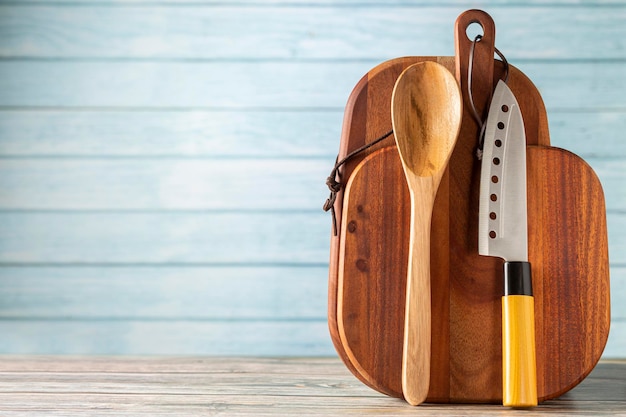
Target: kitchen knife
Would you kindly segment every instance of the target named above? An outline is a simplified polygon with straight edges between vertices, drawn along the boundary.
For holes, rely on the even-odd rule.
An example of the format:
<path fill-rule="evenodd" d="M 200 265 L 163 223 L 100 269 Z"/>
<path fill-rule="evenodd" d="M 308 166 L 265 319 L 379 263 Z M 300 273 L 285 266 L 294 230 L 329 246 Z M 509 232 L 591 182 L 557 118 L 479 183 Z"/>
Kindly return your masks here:
<path fill-rule="evenodd" d="M 496 87 L 489 110 L 484 141 L 480 183 L 479 216 L 479 254 L 504 258 L 504 295 L 502 299 L 502 351 L 503 373 L 503 405 L 514 407 L 529 407 L 537 405 L 536 361 L 535 353 L 534 306 L 531 277 L 531 266 L 528 260 L 526 165 L 526 140 L 522 116 L 517 100 L 505 82 L 500 80 Z"/>

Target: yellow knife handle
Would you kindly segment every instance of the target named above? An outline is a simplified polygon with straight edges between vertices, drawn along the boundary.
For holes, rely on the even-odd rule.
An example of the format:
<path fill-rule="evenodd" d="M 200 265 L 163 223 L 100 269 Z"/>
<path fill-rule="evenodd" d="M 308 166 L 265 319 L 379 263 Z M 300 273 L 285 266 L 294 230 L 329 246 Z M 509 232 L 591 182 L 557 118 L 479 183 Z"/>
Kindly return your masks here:
<path fill-rule="evenodd" d="M 534 304 L 529 262 L 505 262 L 505 294 L 502 300 L 502 335 L 503 357 L 503 405 L 513 407 L 529 407 L 536 406 L 538 402 L 537 397 L 536 366 Z"/>

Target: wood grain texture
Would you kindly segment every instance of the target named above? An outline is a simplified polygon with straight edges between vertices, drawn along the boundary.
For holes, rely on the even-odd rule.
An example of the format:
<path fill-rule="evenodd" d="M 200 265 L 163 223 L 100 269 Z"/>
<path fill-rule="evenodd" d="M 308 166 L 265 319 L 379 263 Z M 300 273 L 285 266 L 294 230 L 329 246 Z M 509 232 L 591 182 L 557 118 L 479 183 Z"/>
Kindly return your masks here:
<path fill-rule="evenodd" d="M 337 326 L 341 340 L 339 345 L 364 382 L 379 391 L 397 397 L 402 397 L 401 378 L 405 303 L 409 230 L 401 226 L 409 223 L 410 211 L 409 195 L 402 170 L 388 170 L 391 164 L 400 164 L 396 147 L 388 146 L 372 154 L 361 162 L 350 177 L 344 196 L 345 203 L 343 207 L 337 289 L 337 306 L 330 306 L 332 311 L 336 308 Z M 371 219 L 387 218 L 391 226 L 387 228 L 380 227 Z M 402 241 L 400 251 L 372 250 L 370 242 L 376 242 L 376 248 L 397 248 Z M 368 178 L 381 178 L 381 181 L 371 182 Z M 391 274 L 387 271 L 399 271 L 399 276 Z"/>
<path fill-rule="evenodd" d="M 445 249 L 432 251 L 431 267 L 436 269 L 433 280 L 448 281 L 446 285 L 432 283 L 434 288 L 440 288 L 444 294 L 435 296 L 442 304 L 433 307 L 434 311 L 447 310 L 443 317 L 449 317 L 449 325 L 443 324 L 441 342 L 447 343 L 432 349 L 443 353 L 435 359 L 448 358 L 448 364 L 441 369 L 448 372 L 448 381 L 442 384 L 448 391 L 429 398 L 438 401 L 479 401 L 496 402 L 501 400 L 501 372 L 500 299 L 502 283 L 498 277 L 502 270 L 501 261 L 478 256 L 475 243 L 470 237 L 475 235 L 477 214 L 478 174 L 479 165 L 473 161 L 477 127 L 470 115 L 466 114 L 459 141 L 451 160 L 449 178 L 445 178 L 439 201 L 442 208 L 435 207 L 433 221 L 433 235 L 443 232 L 448 235 L 430 238 Z M 558 378 L 560 384 L 543 385 L 544 375 L 539 375 L 540 399 L 552 398 L 577 383 L 568 379 L 573 368 L 581 376 L 587 375 L 587 367 L 573 357 L 599 358 L 606 340 L 605 323 L 609 313 L 608 290 L 608 257 L 600 244 L 594 247 L 570 249 L 591 252 L 596 260 L 587 264 L 583 260 L 574 267 L 570 263 L 570 276 L 579 282 L 594 281 L 587 286 L 601 285 L 595 295 L 598 303 L 580 307 L 586 320 L 571 319 L 564 309 L 551 317 L 567 317 L 573 327 L 569 337 L 560 340 L 572 356 L 562 355 L 549 349 L 538 351 L 538 367 L 548 366 L 550 372 L 564 376 Z M 545 109 L 540 96 L 530 80 L 512 67 L 510 85 L 519 100 L 525 122 L 528 144 L 549 144 L 549 137 Z M 351 102 L 354 108 L 365 113 L 346 120 L 357 124 L 367 119 L 367 129 L 386 124 L 385 118 L 358 106 L 356 102 Z M 603 209 L 589 211 L 589 227 L 606 239 Z M 578 305 L 575 292 L 560 292 L 553 288 L 545 293 L 543 303 L 559 305 L 561 300 L 547 294 L 557 294 L 565 298 L 572 296 L 569 302 Z M 375 91 L 369 83 L 366 88 L 357 86 L 352 98 L 360 98 L 363 94 L 383 96 L 392 87 L 381 85 Z M 589 180 L 590 201 L 575 201 L 593 205 L 602 200 L 598 192 L 599 183 Z M 558 218 L 571 216 L 577 218 L 577 214 L 558 209 L 554 200 L 544 206 Z M 584 351 L 576 350 L 580 345 L 576 337 L 594 331 L 590 347 Z M 550 231 L 534 229 L 534 239 L 543 239 L 545 245 L 552 245 Z M 596 276 L 588 274 L 586 268 L 595 268 L 595 261 L 603 265 Z M 388 63 L 372 71 L 378 78 L 381 71 L 389 70 L 392 66 Z M 585 233 L 581 222 L 572 227 L 572 233 Z M 537 228 L 545 225 L 541 218 L 529 216 L 529 221 L 536 221 Z M 532 166 L 537 175 L 551 171 Z M 542 311 L 537 311 L 538 326 L 543 324 Z M 554 198 L 571 198 L 563 195 L 569 191 L 553 194 Z M 585 172 L 586 164 L 572 169 Z M 553 247 L 564 250 L 565 241 Z M 575 188 L 564 184 L 553 189 Z M 396 65 L 406 64 L 406 60 L 397 60 Z M 333 278 L 331 269 L 330 286 L 333 292 Z M 342 282 L 345 286 L 350 277 L 344 276 Z M 348 133 L 343 138 L 344 143 L 351 139 Z M 559 172 L 560 162 L 551 168 Z M 344 123 L 344 134 L 351 131 Z M 380 220 L 378 227 L 384 227 L 384 220 Z M 538 345 L 545 342 L 538 335 Z M 373 176 L 368 182 L 379 180 Z M 484 56 L 491 61 L 488 51 Z M 557 261 L 562 258 L 556 256 L 551 258 Z M 398 247 L 387 251 L 402 250 Z M 387 169 L 394 169 L 391 165 L 387 164 Z M 344 360 L 349 361 L 349 357 L 343 355 Z M 438 252 L 448 252 L 447 256 Z"/>
<path fill-rule="evenodd" d="M 359 275 L 347 275 L 340 263 L 342 259 L 362 259 L 376 255 L 364 245 L 354 245 L 353 248 L 364 248 L 355 253 L 353 258 L 345 249 L 343 237 L 332 235 L 330 245 L 328 322 L 332 341 L 338 354 L 353 373 L 366 384 L 375 384 L 378 390 L 383 384 L 379 381 L 391 382 L 382 391 L 395 396 L 401 396 L 401 359 L 394 356 L 398 348 L 380 350 L 380 359 L 364 359 L 372 354 L 368 347 L 360 341 L 361 328 L 353 327 L 350 333 L 344 333 L 344 342 L 341 338 L 339 328 L 347 312 L 338 312 L 339 292 L 350 293 L 347 289 L 352 287 L 352 280 L 344 279 L 339 286 L 338 279 L 340 269 L 344 277 L 354 277 Z M 406 67 L 421 60 L 413 58 L 405 58 L 382 63 L 364 76 L 354 88 L 348 100 L 344 117 L 338 159 L 342 159 L 349 153 L 389 131 L 392 127 L 390 107 L 393 87 L 397 78 Z M 406 270 L 395 280 L 380 281 L 377 276 L 389 276 L 391 270 L 406 268 L 406 261 L 387 264 L 377 259 L 386 259 L 384 254 L 369 263 L 368 273 L 362 275 L 359 283 L 353 283 L 358 287 L 366 288 L 380 286 L 379 291 L 401 291 L 399 298 L 390 295 L 389 300 L 406 300 Z M 385 185 L 386 190 L 405 191 L 395 193 L 394 200 L 404 201 L 406 209 L 405 225 L 410 223 L 410 199 L 397 150 L 394 155 L 385 154 L 387 165 L 379 169 L 377 178 L 382 179 L 391 172 L 397 172 Z M 403 227 L 383 228 L 371 222 L 381 217 L 369 217 L 365 230 L 386 234 L 382 241 L 388 242 L 385 247 L 395 248 L 387 253 L 397 254 L 402 259 L 408 259 L 408 233 L 404 244 L 393 234 L 402 233 Z M 391 138 L 346 162 L 340 171 L 340 178 L 349 179 L 361 160 L 382 147 L 394 144 Z M 390 327 L 384 333 L 385 337 L 403 338 L 404 309 L 401 317 L 396 316 L 400 309 L 385 309 L 380 318 L 392 316 L 390 320 L 395 323 L 402 323 L 402 327 Z M 334 204 L 340 231 L 344 220 L 342 211 L 345 194 L 342 188 Z M 367 322 L 376 323 L 371 314 L 378 310 L 370 310 L 367 315 L 355 315 L 354 326 L 368 326 Z M 352 299 L 348 313 L 361 311 L 363 297 Z M 367 198 L 359 201 L 369 204 L 377 200 Z M 399 360 L 398 366 L 386 361 L 393 358 Z M 368 365 L 374 366 L 361 373 L 358 369 Z M 380 346 L 384 343 L 368 342 L 372 346 Z M 391 187 L 398 179 L 401 185 Z M 374 337 L 381 333 L 372 332 L 369 336 Z M 347 262 L 348 268 L 354 268 L 352 263 Z M 357 358 L 356 365 L 350 358 Z M 381 211 L 374 206 L 373 212 Z M 376 122 L 370 116 L 374 113 Z M 437 60 L 433 57 L 424 59 Z"/>
<path fill-rule="evenodd" d="M 544 147 L 528 147 L 527 151 L 528 181 L 528 201 L 529 225 L 529 259 L 533 267 L 533 285 L 536 307 L 538 375 L 540 398 L 551 392 L 561 393 L 575 385 L 591 371 L 604 347 L 608 336 L 610 321 L 610 310 L 607 230 L 602 186 L 592 169 L 576 155 L 558 148 Z"/>
<path fill-rule="evenodd" d="M 461 122 L 461 92 L 453 75 L 442 65 L 427 61 L 412 65 L 403 71 L 396 81 L 392 94 L 391 112 L 394 135 L 411 197 L 411 214 L 403 347 L 402 375 L 403 397 L 412 405 L 418 405 L 425 401 L 429 390 L 431 347 L 431 297 L 430 242 L 432 214 L 436 194 L 456 142 Z"/>
<path fill-rule="evenodd" d="M 168 415 L 187 416 L 226 414 L 230 416 L 316 416 L 359 415 L 404 416 L 409 415 L 432 416 L 500 416 L 506 411 L 501 407 L 486 405 L 441 405 L 433 404 L 415 409 L 402 402 L 384 397 L 354 380 L 339 360 L 334 358 L 312 359 L 308 358 L 170 357 L 134 358 L 130 357 L 22 356 L 3 356 L 0 360 L 0 412 L 7 415 L 25 417 L 54 414 L 69 416 L 125 416 L 130 414 L 138 416 Z M 578 416 L 621 415 L 626 413 L 626 398 L 625 363 L 621 362 L 602 362 L 582 384 L 566 395 L 524 413 L 533 416 L 548 414 L 560 417 Z"/>
<path fill-rule="evenodd" d="M 367 84 L 357 85 L 351 97 L 346 114 L 342 146 L 349 146 L 346 151 L 357 146 L 365 135 L 357 128 L 365 126 L 369 129 L 374 129 L 378 126 L 386 126 L 389 122 L 390 114 L 380 113 L 380 101 L 390 103 L 391 90 L 397 77 L 404 68 L 413 62 L 407 59 L 391 61 L 376 68 L 366 77 Z M 450 333 L 452 328 L 448 320 L 450 309 L 450 297 L 448 293 L 450 284 L 446 280 L 434 279 L 432 284 L 433 288 L 440 289 L 441 293 L 433 291 L 434 303 L 433 310 L 438 312 L 437 317 L 443 318 L 437 324 L 433 323 L 433 329 L 437 329 L 433 334 L 433 362 L 431 372 L 431 378 L 436 379 L 440 383 L 432 383 L 429 398 L 433 399 L 449 401 L 450 397 L 450 386 L 455 383 L 451 377 L 451 365 L 450 354 L 455 355 L 450 349 Z M 333 302 L 337 286 L 333 273 L 333 248 L 339 244 L 337 238 L 333 238 L 331 246 L 331 267 L 329 285 L 329 313 L 331 333 L 337 349 L 346 362 L 350 363 L 350 356 L 346 354 L 338 340 L 340 340 L 333 324 L 336 316 L 336 306 Z M 364 378 L 365 382 L 375 379 L 374 386 L 380 386 L 380 380 L 389 381 L 395 379 L 398 384 L 400 374 L 390 376 L 392 372 L 398 372 L 398 368 L 394 367 L 395 360 L 388 356 L 395 350 L 391 348 L 379 348 L 380 350 L 372 351 L 382 356 L 374 362 L 389 360 L 389 369 L 384 373 L 378 374 L 379 369 L 366 369 L 366 374 L 370 377 Z M 435 210 L 431 241 L 447 242 L 447 235 L 442 231 L 449 230 L 448 221 L 446 217 L 447 211 Z M 371 227 L 370 241 L 377 241 L 377 231 L 384 230 L 391 234 L 393 230 L 400 231 L 402 227 L 386 227 L 384 222 L 389 220 L 391 216 L 401 214 L 390 210 L 368 220 L 375 223 Z M 393 266 L 384 270 L 372 270 L 368 276 L 360 278 L 359 283 L 361 287 L 369 283 L 363 278 L 379 281 L 375 277 L 378 273 L 382 276 L 396 276 L 400 279 L 402 273 L 397 273 Z M 449 274 L 450 255 L 446 254 L 442 253 L 432 255 L 431 262 L 442 269 L 442 273 Z M 351 323 L 354 327 L 350 334 L 359 333 L 359 326 L 367 326 L 366 321 L 359 321 L 354 318 L 376 320 L 372 315 L 375 311 L 367 315 L 355 315 L 352 319 Z M 388 253 L 395 253 L 408 259 L 408 254 L 404 255 L 403 251 L 407 250 L 397 237 L 391 239 L 390 243 L 394 244 L 393 249 L 386 249 Z M 385 172 L 401 169 L 400 160 L 387 157 L 385 163 Z M 374 341 L 370 342 L 374 345 L 390 345 L 398 338 L 385 333 L 385 339 L 379 339 L 378 344 Z M 477 330 L 477 334 L 468 338 L 467 343 L 480 343 L 485 334 L 482 328 Z M 388 310 L 384 312 L 385 316 L 393 315 L 392 320 L 403 321 L 402 309 L 394 311 Z M 480 361 L 478 365 L 474 358 L 464 366 L 474 366 L 477 372 L 485 372 L 485 365 Z M 490 346 L 495 352 L 499 352 L 499 330 L 500 322 L 497 321 L 497 330 L 496 347 Z M 521 88 L 528 88 L 533 85 L 524 77 L 520 77 Z M 398 396 L 397 385 L 390 385 L 382 392 L 391 392 Z M 533 124 L 535 129 L 546 128 L 545 120 Z M 439 61 L 452 67 L 454 61 L 450 58 L 443 58 Z M 346 166 L 342 176 L 350 178 L 351 173 L 350 166 Z M 409 225 L 409 216 L 396 220 L 401 224 Z M 360 254 L 376 252 L 374 248 L 363 249 L 359 250 Z M 357 199 L 360 201 L 373 201 L 365 194 Z M 347 342 L 352 350 L 352 342 L 358 343 L 359 338 L 355 337 Z M 491 378 L 485 378 L 485 384 L 490 387 L 494 385 Z M 445 190 L 448 190 L 450 180 L 444 177 Z M 390 299 L 401 299 L 402 294 L 390 295 Z M 543 108 L 540 99 L 538 103 L 533 103 L 533 107 Z M 499 299 L 499 293 L 492 289 L 493 298 Z M 346 276 L 341 285 L 351 285 Z M 377 100 L 371 108 L 369 104 L 372 99 L 368 97 L 373 97 Z M 381 292 L 386 295 L 397 286 Z M 374 363 L 363 358 L 358 359 L 369 364 Z M 444 199 L 440 207 L 450 204 Z M 354 299 L 351 304 L 358 304 L 360 299 Z M 501 395 L 501 390 L 496 390 L 493 395 Z M 433 277 L 438 277 L 443 275 L 434 272 Z M 526 120 L 537 120 L 529 116 Z M 353 256 L 347 254 L 351 251 L 346 251 L 344 256 Z M 500 370 L 496 368 L 495 372 L 499 375 Z M 363 190 L 367 193 L 367 188 L 363 185 Z M 412 58 L 417 61 L 425 58 Z M 371 180 L 367 184 L 371 188 Z M 468 145 L 473 149 L 473 143 Z M 362 297 L 359 302 L 365 302 Z M 358 370 L 355 375 L 360 376 Z M 351 142 L 352 137 L 356 143 Z M 360 246 L 368 243 L 362 242 Z M 361 118 L 367 118 L 367 122 Z M 374 136 L 369 132 L 368 136 Z M 394 264 L 402 265 L 402 262 Z M 382 265 L 378 263 L 373 265 Z M 533 137 L 532 133 L 528 134 Z M 386 188 L 390 187 L 389 183 Z"/>
<path fill-rule="evenodd" d="M 449 346 L 441 346 L 450 351 L 450 383 L 449 400 L 455 402 L 481 398 L 487 402 L 496 402 L 501 396 L 501 366 L 497 358 L 501 357 L 501 324 L 499 311 L 494 302 L 502 292 L 502 281 L 495 272 L 500 260 L 478 256 L 478 205 L 480 164 L 475 155 L 480 130 L 470 110 L 468 87 L 469 58 L 471 42 L 466 33 L 466 28 L 475 21 L 483 27 L 483 39 L 475 46 L 472 74 L 472 93 L 477 114 L 483 119 L 488 111 L 488 105 L 493 86 L 501 76 L 494 62 L 495 24 L 487 13 L 476 10 L 459 15 L 455 25 L 456 76 L 463 94 L 464 102 L 462 123 L 456 146 L 449 163 L 448 174 L 450 178 L 447 194 L 438 194 L 433 216 L 443 216 L 440 222 L 447 222 L 448 236 L 442 238 L 443 246 L 437 249 L 449 253 L 449 257 L 443 265 L 432 262 L 432 276 L 450 281 L 449 296 Z M 542 100 L 532 88 L 528 88 L 528 96 L 540 104 Z M 446 213 L 438 209 L 441 200 L 448 200 Z"/>

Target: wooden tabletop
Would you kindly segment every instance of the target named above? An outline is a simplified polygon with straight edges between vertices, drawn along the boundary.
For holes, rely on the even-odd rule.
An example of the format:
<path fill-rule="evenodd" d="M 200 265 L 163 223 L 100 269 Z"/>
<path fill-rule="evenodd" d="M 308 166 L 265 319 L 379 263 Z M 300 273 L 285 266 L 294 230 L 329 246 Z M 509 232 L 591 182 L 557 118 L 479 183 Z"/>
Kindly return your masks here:
<path fill-rule="evenodd" d="M 557 400 L 549 401 L 530 411 L 514 411 L 498 405 L 440 405 L 428 404 L 413 408 L 401 400 L 386 397 L 364 386 L 352 376 L 337 358 L 234 358 L 180 357 L 162 358 L 35 356 L 0 356 L 0 416 L 39 416 L 43 415 L 84 416 L 116 416 L 165 415 L 188 416 L 314 416 L 367 415 L 404 416 L 508 415 L 518 413 L 527 416 L 541 415 L 570 416 L 626 415 L 626 361 L 602 361 L 589 377 L 577 387 Z"/>

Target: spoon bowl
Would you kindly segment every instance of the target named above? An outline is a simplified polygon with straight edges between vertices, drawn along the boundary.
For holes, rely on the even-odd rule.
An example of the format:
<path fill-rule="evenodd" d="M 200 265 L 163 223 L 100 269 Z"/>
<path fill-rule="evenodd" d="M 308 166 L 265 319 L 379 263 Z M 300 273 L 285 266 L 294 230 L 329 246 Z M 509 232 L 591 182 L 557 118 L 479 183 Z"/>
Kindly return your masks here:
<path fill-rule="evenodd" d="M 417 405 L 425 401 L 428 394 L 430 379 L 431 321 L 430 237 L 433 205 L 438 187 L 456 142 L 461 122 L 461 94 L 456 80 L 446 68 L 434 62 L 421 62 L 406 68 L 396 81 L 392 96 L 392 118 L 394 134 L 411 197 L 411 227 L 406 296 L 402 373 L 402 388 L 405 399 L 412 405 Z"/>
<path fill-rule="evenodd" d="M 433 62 L 423 62 L 408 67 L 397 80 L 392 97 L 392 115 L 394 132 L 398 149 L 400 153 L 404 168 L 421 177 L 431 177 L 444 169 L 454 146 L 460 125 L 461 107 L 461 98 L 457 82 L 446 68 Z"/>

